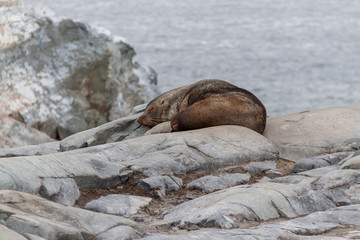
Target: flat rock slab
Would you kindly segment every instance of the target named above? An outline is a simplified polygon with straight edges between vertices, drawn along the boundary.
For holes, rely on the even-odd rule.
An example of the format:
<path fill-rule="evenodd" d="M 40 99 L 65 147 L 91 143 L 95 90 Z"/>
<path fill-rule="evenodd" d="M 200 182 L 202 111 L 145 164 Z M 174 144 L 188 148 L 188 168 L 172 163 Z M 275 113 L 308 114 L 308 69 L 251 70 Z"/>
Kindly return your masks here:
<path fill-rule="evenodd" d="M 156 177 L 145 178 L 147 179 L 142 179 L 138 182 L 138 186 L 145 191 L 156 197 L 161 198 L 165 196 L 167 191 L 178 191 L 182 186 L 182 179 L 179 178 L 174 176 L 154 176 Z"/>
<path fill-rule="evenodd" d="M 236 229 L 228 230 L 210 229 L 178 233 L 172 235 L 158 234 L 147 236 L 141 240 L 185 240 L 189 239 L 204 240 L 246 240 L 251 239 L 264 240 L 275 239 L 304 240 L 309 240 L 330 239 L 335 240 L 354 239 L 350 237 L 358 236 L 360 228 L 360 205 L 350 205 L 352 206 L 347 206 L 335 208 L 324 211 L 313 213 L 306 216 L 294 219 L 282 221 L 271 224 L 265 223 L 249 229 Z M 337 228 L 342 230 L 341 232 L 329 233 L 328 232 Z"/>
<path fill-rule="evenodd" d="M 191 131 L 161 134 L 140 137 L 119 142 L 100 145 L 71 151 L 39 156 L 31 156 L 0 159 L 0 188 L 25 192 L 43 196 L 39 190 L 43 188 L 50 189 L 48 184 L 46 187 L 43 180 L 53 178 L 54 188 L 60 192 L 52 192 L 53 195 L 62 196 L 69 192 L 74 192 L 74 185 L 64 186 L 60 183 L 61 179 L 73 179 L 78 188 L 104 188 L 120 184 L 123 175 L 141 174 L 147 177 L 166 175 L 171 175 L 211 171 L 219 167 L 234 164 L 236 165 L 253 160 L 278 160 L 278 151 L 270 141 L 261 135 L 249 129 L 238 126 L 218 126 L 220 127 L 207 128 Z M 60 184 L 61 188 L 55 187 Z M 54 182 L 59 181 L 58 185 Z"/>
<path fill-rule="evenodd" d="M 181 204 L 177 206 L 169 213 L 165 215 L 162 224 L 178 225 L 181 228 L 186 228 L 193 225 L 200 227 L 212 227 L 231 228 L 238 227 L 246 221 L 262 221 L 281 217 L 292 218 L 302 215 L 308 214 L 333 208 L 341 204 L 356 204 L 360 203 L 360 188 L 358 185 L 360 174 L 359 170 L 347 169 L 342 169 L 338 166 L 331 166 L 312 170 L 298 174 L 273 179 L 268 182 L 237 186 L 206 195 Z"/>
<path fill-rule="evenodd" d="M 261 162 L 253 162 L 248 164 L 243 167 L 242 168 L 252 176 L 254 176 L 263 172 L 266 170 L 275 170 L 276 168 L 276 162 L 274 161 L 263 161 Z"/>
<path fill-rule="evenodd" d="M 145 206 L 149 204 L 152 200 L 151 198 L 145 197 L 117 194 L 111 194 L 109 195 L 100 197 L 99 199 L 90 202 L 86 204 L 85 209 L 98 212 L 115 215 L 123 216 L 127 216 L 132 215 L 137 213 L 140 208 Z"/>
<path fill-rule="evenodd" d="M 44 238 L 48 240 L 64 239 L 71 240 L 77 240 L 90 239 L 96 236 L 97 239 L 108 240 L 112 240 L 115 238 L 105 237 L 114 231 L 118 231 L 118 239 L 132 239 L 144 236 L 145 232 L 137 223 L 118 216 L 109 215 L 61 205 L 32 195 L 14 191 L 4 190 L 0 192 L 0 212 L 2 212 L 0 219 L 5 226 L 15 232 L 22 235 L 30 234 Z M 121 233 L 120 229 L 127 229 Z"/>
<path fill-rule="evenodd" d="M 50 142 L 36 145 L 29 145 L 20 147 L 6 148 L 0 148 L 0 158 L 3 157 L 12 157 L 23 156 L 44 155 L 59 152 L 60 148 L 60 143 L 56 141 L 52 141 L 54 142 Z"/>
<path fill-rule="evenodd" d="M 313 169 L 332 165 L 337 164 L 342 160 L 347 157 L 352 153 L 348 152 L 341 152 L 339 153 L 335 153 L 322 155 L 308 158 L 303 158 L 299 160 L 295 163 L 293 168 L 293 172 L 301 172 Z"/>
<path fill-rule="evenodd" d="M 137 118 L 138 118 L 140 114 L 135 114 L 128 117 L 121 118 L 94 128 L 77 133 L 68 137 L 64 139 L 60 142 L 60 151 L 67 151 L 82 148 L 120 141 L 137 137 L 144 135 L 145 132 L 149 130 L 149 128 L 141 125 L 137 122 Z"/>
<path fill-rule="evenodd" d="M 197 189 L 202 190 L 206 192 L 212 192 L 216 190 L 219 190 L 231 187 L 236 185 L 241 184 L 247 183 L 250 179 L 250 174 L 244 174 L 236 173 L 234 174 L 225 174 L 217 176 L 205 176 L 195 180 L 186 185 L 188 189 Z"/>
<path fill-rule="evenodd" d="M 360 137 L 360 108 L 348 107 L 333 107 L 324 109 L 310 111 L 291 114 L 282 116 L 272 117 L 268 119 L 266 128 L 264 132 L 264 136 L 271 140 L 278 148 L 280 153 L 280 157 L 289 160 L 296 161 L 302 158 L 306 158 L 325 154 L 339 146 L 349 139 Z"/>

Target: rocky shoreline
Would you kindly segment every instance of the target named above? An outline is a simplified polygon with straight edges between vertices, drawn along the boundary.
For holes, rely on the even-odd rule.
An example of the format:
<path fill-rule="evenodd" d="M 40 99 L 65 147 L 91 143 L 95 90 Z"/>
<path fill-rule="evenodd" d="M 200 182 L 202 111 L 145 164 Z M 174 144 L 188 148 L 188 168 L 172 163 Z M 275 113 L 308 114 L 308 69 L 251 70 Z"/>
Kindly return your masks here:
<path fill-rule="evenodd" d="M 360 109 L 352 107 L 334 107 L 268 118 L 266 129 L 263 135 L 241 126 L 221 126 L 181 132 L 166 132 L 166 126 L 152 129 L 139 125 L 136 120 L 144 110 L 146 102 L 156 95 L 156 74 L 148 67 L 132 62 L 134 50 L 129 44 L 99 33 L 84 24 L 68 20 L 54 21 L 47 17 L 13 6 L 5 10 L 0 7 L 1 14 L 10 18 L 6 36 L 11 36 L 0 49 L 1 77 L 0 88 L 4 94 L 1 98 L 0 161 L 0 239 L 25 240 L 47 240 L 183 239 L 355 239 L 360 237 Z M 110 105 L 95 105 L 92 101 L 109 101 Z"/>
<path fill-rule="evenodd" d="M 144 128 L 139 125 L 132 131 L 122 128 L 118 133 L 115 126 L 122 126 L 121 121 L 127 122 L 127 128 L 134 129 L 138 113 L 74 135 L 48 147 L 49 152 L 43 150 L 45 145 L 2 149 L 0 162 L 1 176 L 0 207 L 3 213 L 2 222 L 11 234 L 32 234 L 47 239 L 61 239 L 62 234 L 67 234 L 66 239 L 306 239 L 344 239 L 358 237 L 360 209 L 359 179 L 360 117 L 360 109 L 345 107 L 331 108 L 287 115 L 268 119 L 267 129 L 263 135 L 239 126 L 222 126 L 175 133 L 163 133 L 144 136 Z M 113 134 L 123 133 L 123 141 L 113 142 Z M 325 132 L 319 134 L 320 128 L 315 123 L 318 119 Z M 276 135 L 269 136 L 277 126 L 284 131 L 276 131 Z M 294 131 L 299 134 L 292 139 L 288 135 Z M 303 152 L 298 152 L 301 140 Z M 53 153 L 56 145 L 59 152 Z M 283 157 L 292 155 L 293 159 Z"/>

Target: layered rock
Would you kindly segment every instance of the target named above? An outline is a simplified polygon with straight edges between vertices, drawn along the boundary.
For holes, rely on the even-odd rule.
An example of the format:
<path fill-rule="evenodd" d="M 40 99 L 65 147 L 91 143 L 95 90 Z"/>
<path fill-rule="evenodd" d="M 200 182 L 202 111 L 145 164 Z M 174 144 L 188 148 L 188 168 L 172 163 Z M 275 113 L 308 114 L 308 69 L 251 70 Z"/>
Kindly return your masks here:
<path fill-rule="evenodd" d="M 311 213 L 325 210 L 333 208 L 337 206 L 356 204 L 360 204 L 360 189 L 358 185 L 360 174 L 358 170 L 350 169 L 342 169 L 338 166 L 331 166 L 304 172 L 285 177 L 276 178 L 265 183 L 259 183 L 234 187 L 206 195 L 188 202 L 179 205 L 171 212 L 164 216 L 164 224 L 168 224 L 174 226 L 176 224 L 183 228 L 190 225 L 196 225 L 200 227 L 214 227 L 229 228 L 240 227 L 250 221 L 261 221 L 280 218 L 281 217 L 292 218 Z"/>
<path fill-rule="evenodd" d="M 35 196 L 19 192 L 5 190 L 0 192 L 0 219 L 3 225 L 0 225 L 1 235 L 0 239 L 4 239 L 3 231 L 12 239 L 18 239 L 11 237 L 16 236 L 20 239 L 27 239 L 20 236 L 22 235 L 26 236 L 30 234 L 50 240 L 64 239 L 71 240 L 100 239 L 107 240 L 115 239 L 110 236 L 116 233 L 118 239 L 132 239 L 139 238 L 145 235 L 144 230 L 136 223 L 121 217 L 98 213 L 93 212 L 71 207 L 67 207 Z"/>
<path fill-rule="evenodd" d="M 134 49 L 126 42 L 100 33 L 85 24 L 67 19 L 56 22 L 48 17 L 40 15 L 35 11 L 18 7 L 0 8 L 0 16 L 4 23 L 1 30 L 0 61 L 1 68 L 0 75 L 0 113 L 25 124 L 29 127 L 39 130 L 54 138 L 63 138 L 74 133 L 101 125 L 106 122 L 128 115 L 134 106 L 146 102 L 158 94 L 156 87 L 156 74 L 150 67 L 143 67 L 138 63 L 134 63 L 132 59 L 135 54 Z M 23 143 L 9 141 L 1 147 L 15 146 Z M 42 138 L 38 138 L 32 144 L 37 144 Z M 9 136 L 15 136 L 17 132 L 11 132 Z"/>
<path fill-rule="evenodd" d="M 101 145 L 67 152 L 36 156 L 9 158 L 2 158 L 0 162 L 0 168 L 3 174 L 0 176 L 1 188 L 33 193 L 66 204 L 73 203 L 78 197 L 72 193 L 66 201 L 62 196 L 74 191 L 78 188 L 101 188 L 110 187 L 118 184 L 123 180 L 134 174 L 139 174 L 150 177 L 166 174 L 183 174 L 195 172 L 208 172 L 222 166 L 244 163 L 253 160 L 277 159 L 278 155 L 276 148 L 263 136 L 249 129 L 238 126 L 222 126 L 178 133 L 160 134 L 135 138 L 115 143 Z M 69 184 L 63 184 L 65 180 Z"/>

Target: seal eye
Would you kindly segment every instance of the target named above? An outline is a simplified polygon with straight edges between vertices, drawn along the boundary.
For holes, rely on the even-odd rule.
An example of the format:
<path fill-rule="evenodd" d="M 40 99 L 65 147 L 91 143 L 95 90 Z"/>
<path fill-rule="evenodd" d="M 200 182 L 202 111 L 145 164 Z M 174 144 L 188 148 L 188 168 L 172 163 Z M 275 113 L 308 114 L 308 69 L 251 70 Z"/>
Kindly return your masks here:
<path fill-rule="evenodd" d="M 164 100 L 159 104 L 163 105 L 165 101 Z"/>

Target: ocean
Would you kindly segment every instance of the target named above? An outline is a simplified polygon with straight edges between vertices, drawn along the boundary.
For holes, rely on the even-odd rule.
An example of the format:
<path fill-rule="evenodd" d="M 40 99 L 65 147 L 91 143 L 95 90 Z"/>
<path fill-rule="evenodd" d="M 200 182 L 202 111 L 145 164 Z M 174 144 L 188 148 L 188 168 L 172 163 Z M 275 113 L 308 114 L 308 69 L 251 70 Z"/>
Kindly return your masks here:
<path fill-rule="evenodd" d="M 333 106 L 360 106 L 360 1 L 354 0 L 220 0 L 184 0 L 180 1 L 162 0 L 109 0 L 105 1 L 95 0 L 82 1 L 78 0 L 23 0 L 22 4 L 54 13 L 58 17 L 65 17 L 86 22 L 95 27 L 106 29 L 114 36 L 122 36 L 134 47 L 137 53 L 135 60 L 152 67 L 158 74 L 158 84 L 161 92 L 202 79 L 215 78 L 226 80 L 252 92 L 264 103 L 270 116 Z"/>

